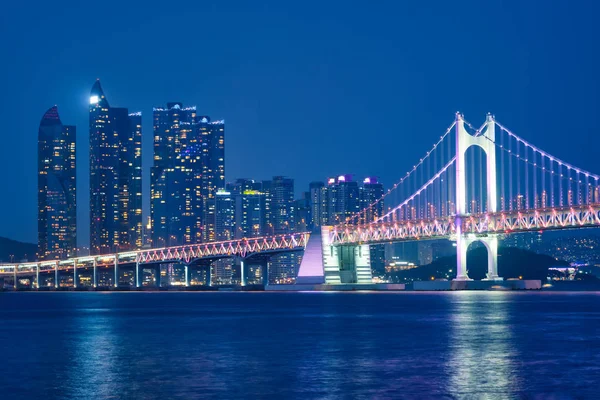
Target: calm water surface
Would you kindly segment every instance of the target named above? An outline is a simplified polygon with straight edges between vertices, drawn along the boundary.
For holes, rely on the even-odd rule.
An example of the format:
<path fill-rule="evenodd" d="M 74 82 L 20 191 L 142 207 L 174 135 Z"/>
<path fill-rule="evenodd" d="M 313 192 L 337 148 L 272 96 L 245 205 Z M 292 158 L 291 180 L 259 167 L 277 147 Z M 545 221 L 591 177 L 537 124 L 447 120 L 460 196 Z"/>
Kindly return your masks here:
<path fill-rule="evenodd" d="M 0 341 L 2 348 L 0 398 L 90 399 L 249 398 L 321 399 L 353 398 L 541 399 L 600 398 L 600 293 L 541 293 L 463 292 L 430 294 L 400 293 L 0 293 Z"/>

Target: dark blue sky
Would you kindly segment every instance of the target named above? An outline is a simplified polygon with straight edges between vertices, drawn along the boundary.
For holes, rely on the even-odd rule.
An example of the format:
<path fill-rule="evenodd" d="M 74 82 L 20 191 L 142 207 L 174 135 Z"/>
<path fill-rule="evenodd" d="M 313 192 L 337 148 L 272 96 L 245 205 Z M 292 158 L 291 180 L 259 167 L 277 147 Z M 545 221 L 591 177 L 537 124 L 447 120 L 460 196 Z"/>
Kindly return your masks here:
<path fill-rule="evenodd" d="M 404 174 L 447 128 L 458 109 L 477 126 L 490 110 L 505 126 L 556 156 L 591 171 L 600 174 L 598 114 L 600 103 L 599 59 L 600 29 L 596 19 L 600 9 L 596 2 L 446 1 L 301 1 L 101 1 L 9 2 L 0 15 L 0 130 L 1 138 L 0 155 L 0 236 L 35 242 L 37 229 L 37 129 L 43 113 L 57 103 L 63 123 L 78 125 L 78 157 L 79 245 L 88 243 L 88 97 L 94 79 L 100 78 L 110 104 L 144 112 L 144 169 L 149 170 L 152 154 L 152 107 L 172 100 L 198 106 L 199 112 L 226 121 L 226 179 L 242 177 L 262 179 L 281 174 L 295 178 L 297 196 L 312 181 L 343 173 L 379 176 L 388 187 Z M 150 182 L 146 173 L 144 183 L 147 190 Z"/>

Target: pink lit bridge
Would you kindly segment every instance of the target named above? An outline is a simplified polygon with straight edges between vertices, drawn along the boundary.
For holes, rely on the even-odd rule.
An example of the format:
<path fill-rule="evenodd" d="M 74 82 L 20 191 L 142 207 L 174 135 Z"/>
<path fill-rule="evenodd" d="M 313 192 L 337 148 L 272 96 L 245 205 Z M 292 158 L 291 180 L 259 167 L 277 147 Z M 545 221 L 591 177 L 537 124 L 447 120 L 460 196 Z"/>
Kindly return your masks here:
<path fill-rule="evenodd" d="M 466 251 L 472 242 L 480 241 L 488 250 L 488 267 L 487 280 L 499 280 L 497 265 L 498 240 L 505 234 L 533 231 L 574 229 L 600 226 L 600 176 L 578 168 L 547 153 L 509 130 L 488 114 L 484 123 L 477 128 L 467 122 L 461 114 L 457 113 L 454 121 L 422 159 L 381 198 L 337 226 L 323 227 L 321 233 L 321 265 L 314 248 L 311 263 L 302 263 L 297 281 L 317 282 L 322 270 L 325 283 L 371 283 L 369 244 L 434 239 L 449 239 L 456 242 L 457 254 L 457 280 L 468 280 Z"/>
<path fill-rule="evenodd" d="M 371 283 L 370 244 L 433 239 L 447 239 L 457 242 L 457 280 L 468 280 L 466 252 L 471 243 L 478 241 L 484 244 L 488 252 L 488 280 L 499 280 L 497 265 L 498 242 L 502 235 L 532 231 L 574 229 L 600 226 L 600 176 L 576 167 L 549 154 L 507 129 L 488 114 L 484 123 L 478 128 L 468 123 L 459 112 L 454 121 L 420 161 L 377 201 L 336 226 L 323 226 L 318 233 L 303 233 L 154 249 L 145 249 L 116 254 L 74 258 L 67 260 L 0 265 L 0 277 L 14 276 L 15 286 L 21 277 L 29 277 L 37 286 L 40 274 L 54 273 L 56 286 L 61 273 L 73 273 L 73 286 L 78 286 L 78 272 L 93 270 L 93 286 L 97 285 L 96 279 L 98 271 L 108 268 L 114 269 L 115 285 L 119 282 L 119 268 L 131 268 L 135 276 L 135 286 L 140 286 L 141 268 L 168 263 L 184 264 L 186 269 L 186 286 L 191 285 L 189 270 L 220 258 L 237 257 L 242 259 L 240 282 L 245 286 L 244 261 L 254 257 L 268 259 L 269 255 L 292 251 L 305 251 L 296 282 L 318 284 Z"/>

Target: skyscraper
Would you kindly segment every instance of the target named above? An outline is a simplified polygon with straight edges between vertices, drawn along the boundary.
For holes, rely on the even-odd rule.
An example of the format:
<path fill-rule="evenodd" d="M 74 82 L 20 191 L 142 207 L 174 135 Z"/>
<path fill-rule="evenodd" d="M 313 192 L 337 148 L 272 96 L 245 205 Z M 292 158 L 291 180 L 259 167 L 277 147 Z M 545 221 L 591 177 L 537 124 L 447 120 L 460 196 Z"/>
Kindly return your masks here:
<path fill-rule="evenodd" d="M 294 232 L 296 227 L 295 217 L 294 184 L 294 180 L 280 176 L 274 176 L 272 180 L 268 181 L 263 181 L 263 190 L 266 195 L 265 201 L 266 227 L 265 235 L 284 234 Z M 271 258 L 271 268 L 269 274 L 269 281 L 275 283 L 293 283 L 299 264 L 299 259 L 296 254 L 286 253 L 287 254 L 276 255 Z"/>
<path fill-rule="evenodd" d="M 63 125 L 60 119 L 56 105 L 45 113 L 40 123 L 38 134 L 38 256 L 39 260 L 62 259 L 75 255 L 76 249 L 76 132 L 75 126 Z"/>
<path fill-rule="evenodd" d="M 233 240 L 235 233 L 235 199 L 230 192 L 228 192 L 222 189 L 217 191 L 214 201 L 215 205 L 215 239 L 218 241 Z"/>
<path fill-rule="evenodd" d="M 320 227 L 323 225 L 327 225 L 327 206 L 326 189 L 323 182 L 318 181 L 316 182 L 311 182 L 309 186 L 310 198 L 310 208 L 311 206 L 309 229 L 320 231 Z"/>
<path fill-rule="evenodd" d="M 343 223 L 350 217 L 360 210 L 359 195 L 359 187 L 357 182 L 353 181 L 351 175 L 341 175 L 337 178 L 332 178 L 328 179 L 327 192 L 328 208 L 327 206 L 328 225 L 334 225 Z"/>
<path fill-rule="evenodd" d="M 295 229 L 295 219 L 294 184 L 294 180 L 280 176 L 274 176 L 271 181 L 263 181 L 263 190 L 266 194 L 266 234 L 280 234 L 293 232 Z"/>
<path fill-rule="evenodd" d="M 158 107 L 153 108 L 154 132 L 154 161 L 151 171 L 151 208 L 152 246 L 161 247 L 200 242 L 202 229 L 202 159 L 201 145 L 194 129 L 196 118 L 196 107 L 184 107 L 180 102 L 170 102 L 166 108 Z"/>
<path fill-rule="evenodd" d="M 263 236 L 265 234 L 266 220 L 265 208 L 266 204 L 265 200 L 267 196 L 262 191 L 262 183 L 247 179 L 239 179 L 228 186 L 235 198 L 235 238 L 246 238 Z"/>
<path fill-rule="evenodd" d="M 154 164 L 152 168 L 151 187 L 151 214 L 153 234 L 152 236 L 153 246 L 160 247 L 216 240 L 216 192 L 225 188 L 224 169 L 224 121 L 211 122 L 207 116 L 197 117 L 196 107 L 183 107 L 182 103 L 172 102 L 165 108 L 160 107 L 154 108 Z"/>
<path fill-rule="evenodd" d="M 383 185 L 379 183 L 376 177 L 368 177 L 364 179 L 363 184 L 359 191 L 359 209 L 365 211 L 361 213 L 361 220 L 357 222 L 362 224 L 371 223 L 377 218 L 383 216 L 384 204 L 383 200 L 380 200 L 384 194 Z"/>
<path fill-rule="evenodd" d="M 215 121 L 211 122 L 209 117 L 203 116 L 198 118 L 197 122 L 194 126 L 194 132 L 201 146 L 202 188 L 201 192 L 203 199 L 204 218 L 203 237 L 204 241 L 215 241 L 216 237 L 214 221 L 215 205 L 214 201 L 217 191 L 225 188 L 225 166 L 224 121 Z"/>
<path fill-rule="evenodd" d="M 141 142 L 141 113 L 129 114 L 126 108 L 110 107 L 98 79 L 91 89 L 89 110 L 90 134 L 90 249 L 93 254 L 101 254 L 141 247 L 142 243 Z"/>
<path fill-rule="evenodd" d="M 311 196 L 310 192 L 304 192 L 303 197 L 295 201 L 294 210 L 295 214 L 294 218 L 295 222 L 295 232 L 304 232 L 312 230 L 311 221 L 312 223 L 311 210 L 311 204 L 310 202 Z"/>

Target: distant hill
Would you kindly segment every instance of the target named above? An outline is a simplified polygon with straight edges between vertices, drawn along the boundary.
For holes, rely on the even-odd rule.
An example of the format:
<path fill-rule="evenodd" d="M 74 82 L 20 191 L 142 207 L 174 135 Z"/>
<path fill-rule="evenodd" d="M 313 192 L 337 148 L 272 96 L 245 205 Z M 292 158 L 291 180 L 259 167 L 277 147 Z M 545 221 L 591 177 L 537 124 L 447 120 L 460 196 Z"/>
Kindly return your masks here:
<path fill-rule="evenodd" d="M 14 261 L 17 262 L 26 259 L 30 261 L 36 260 L 37 244 L 21 242 L 2 237 L 0 237 L 0 263 L 6 263 L 11 261 L 11 255 L 14 255 Z"/>
<path fill-rule="evenodd" d="M 554 266 L 569 265 L 565 262 L 556 260 L 550 256 L 538 254 L 530 251 L 511 247 L 500 247 L 499 251 L 498 264 L 498 275 L 506 279 L 511 278 L 536 279 L 545 280 L 548 275 L 548 268 Z M 391 275 L 400 282 L 418 280 L 429 280 L 433 277 L 437 279 L 454 278 L 456 274 L 456 255 L 441 258 L 428 265 L 423 266 L 410 270 L 396 272 Z M 486 277 L 487 269 L 487 251 L 483 246 L 470 250 L 467 255 L 468 274 L 471 279 L 482 279 Z"/>

